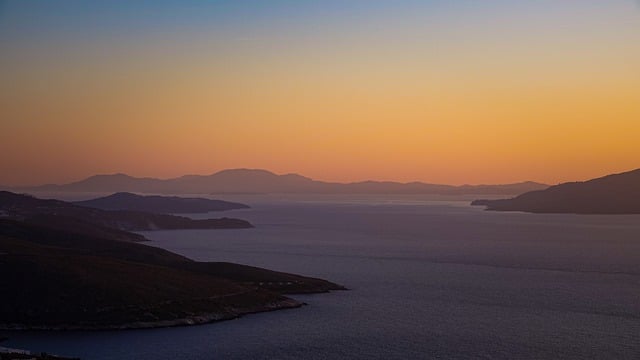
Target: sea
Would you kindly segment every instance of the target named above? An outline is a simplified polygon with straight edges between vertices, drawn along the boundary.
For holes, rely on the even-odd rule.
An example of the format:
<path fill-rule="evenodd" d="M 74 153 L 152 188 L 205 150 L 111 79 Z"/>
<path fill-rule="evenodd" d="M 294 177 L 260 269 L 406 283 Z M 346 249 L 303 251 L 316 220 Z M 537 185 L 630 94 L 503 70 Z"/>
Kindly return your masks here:
<path fill-rule="evenodd" d="M 308 304 L 302 308 L 247 315 L 239 319 L 198 326 L 141 330 L 73 332 L 28 331 L 0 334 L 9 338 L 2 346 L 95 360 L 124 359 L 460 359 L 640 359 L 640 215 L 566 215 L 484 211 L 482 207 L 470 206 L 469 198 L 410 196 L 256 195 L 238 194 L 212 197 L 247 203 L 253 208 L 220 213 L 194 214 L 191 218 L 234 217 L 250 220 L 256 228 L 236 230 L 145 231 L 150 244 L 202 261 L 227 261 L 327 279 L 345 286 L 350 290 L 310 295 L 291 296 Z"/>

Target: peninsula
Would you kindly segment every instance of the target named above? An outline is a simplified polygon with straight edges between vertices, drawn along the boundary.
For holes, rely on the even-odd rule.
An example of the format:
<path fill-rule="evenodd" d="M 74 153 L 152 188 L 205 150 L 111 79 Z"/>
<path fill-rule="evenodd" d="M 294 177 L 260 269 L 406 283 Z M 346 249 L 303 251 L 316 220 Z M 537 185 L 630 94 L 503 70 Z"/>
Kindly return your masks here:
<path fill-rule="evenodd" d="M 57 221 L 81 223 L 88 224 L 102 228 L 110 228 L 111 230 L 134 231 L 196 229 L 230 229 L 249 228 L 253 227 L 248 221 L 232 218 L 208 219 L 196 220 L 180 216 L 128 210 L 105 210 L 83 206 L 63 201 L 51 199 L 39 199 L 29 195 L 0 191 L 0 217 L 16 220 L 51 224 L 53 227 Z"/>
<path fill-rule="evenodd" d="M 629 172 L 610 175 L 583 182 L 566 183 L 551 187 L 545 190 L 529 192 L 510 199 L 490 200 L 475 200 L 471 205 L 486 206 L 487 210 L 502 211 L 519 211 L 535 213 L 562 213 L 585 214 L 640 214 L 640 168 Z"/>
<path fill-rule="evenodd" d="M 197 262 L 165 250 L 126 240 L 121 230 L 111 232 L 100 226 L 93 232 L 89 223 L 85 223 L 81 231 L 76 230 L 74 222 L 39 223 L 6 219 L 0 219 L 0 286 L 2 293 L 0 300 L 0 329 L 11 330 L 36 329 L 122 329 L 160 327 L 198 324 L 229 319 L 251 313 L 299 307 L 304 304 L 285 296 L 285 294 L 326 292 L 345 288 L 325 280 L 230 263 Z"/>

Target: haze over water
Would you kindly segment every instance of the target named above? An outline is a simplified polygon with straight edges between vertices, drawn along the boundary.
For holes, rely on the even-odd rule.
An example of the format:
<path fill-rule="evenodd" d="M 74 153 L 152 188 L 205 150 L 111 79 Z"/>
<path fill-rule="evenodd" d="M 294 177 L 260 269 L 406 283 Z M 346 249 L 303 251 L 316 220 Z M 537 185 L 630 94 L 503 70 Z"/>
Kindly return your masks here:
<path fill-rule="evenodd" d="M 467 201 L 433 201 L 418 197 L 383 197 L 291 196 L 287 198 L 239 196 L 233 199 L 251 204 L 254 208 L 224 214 L 246 219 L 256 225 L 256 229 L 221 231 L 157 231 L 145 233 L 155 245 L 199 260 L 235 262 L 330 279 L 352 290 L 307 296 L 292 296 L 310 304 L 304 308 L 245 316 L 241 319 L 202 326 L 122 332 L 14 333 L 7 345 L 93 359 L 261 359 L 391 358 L 526 359 L 556 358 L 571 359 L 635 359 L 640 357 L 640 215 L 619 216 L 549 215 L 487 212 L 469 206 Z"/>

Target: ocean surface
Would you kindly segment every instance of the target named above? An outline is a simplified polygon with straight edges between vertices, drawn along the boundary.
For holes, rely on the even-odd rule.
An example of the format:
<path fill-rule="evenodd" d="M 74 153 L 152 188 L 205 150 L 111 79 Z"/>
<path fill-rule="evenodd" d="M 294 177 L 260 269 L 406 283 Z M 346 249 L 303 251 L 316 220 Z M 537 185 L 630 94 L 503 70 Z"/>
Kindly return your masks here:
<path fill-rule="evenodd" d="M 234 320 L 200 326 L 143 330 L 95 332 L 22 332 L 5 334 L 11 338 L 1 345 L 91 359 L 522 359 L 640 359 L 640 216 L 556 215 L 487 212 L 472 206 L 465 200 L 410 197 L 266 196 L 234 195 L 223 198 L 251 204 L 252 209 L 201 215 L 192 217 L 230 216 L 246 219 L 256 225 L 256 229 L 167 231 L 146 232 L 152 244 L 202 261 L 228 261 L 318 277 L 342 284 L 351 290 L 293 297 L 309 304 L 297 309 L 250 315 Z"/>

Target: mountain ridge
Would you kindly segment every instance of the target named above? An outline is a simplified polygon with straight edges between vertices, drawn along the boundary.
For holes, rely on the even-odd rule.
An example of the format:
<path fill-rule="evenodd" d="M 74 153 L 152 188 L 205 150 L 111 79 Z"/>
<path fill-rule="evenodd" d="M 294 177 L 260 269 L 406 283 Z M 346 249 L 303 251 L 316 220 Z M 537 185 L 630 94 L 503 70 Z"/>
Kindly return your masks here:
<path fill-rule="evenodd" d="M 184 175 L 176 178 L 160 179 L 145 177 L 134 177 L 123 173 L 94 175 L 83 180 L 58 185 L 53 184 L 25 187 L 15 187 L 10 189 L 22 191 L 107 192 L 128 192 L 152 194 L 174 194 L 201 193 L 205 194 L 244 193 L 304 193 L 327 194 L 427 194 L 450 195 L 516 195 L 535 190 L 541 190 L 549 187 L 549 185 L 528 181 L 508 184 L 486 185 L 472 185 L 468 184 L 456 186 L 452 185 L 434 184 L 416 181 L 410 182 L 381 181 L 369 180 L 347 183 L 320 181 L 294 173 L 276 174 L 268 170 L 239 168 L 222 170 L 209 175 Z"/>

